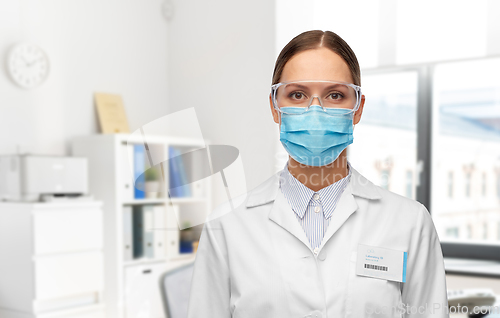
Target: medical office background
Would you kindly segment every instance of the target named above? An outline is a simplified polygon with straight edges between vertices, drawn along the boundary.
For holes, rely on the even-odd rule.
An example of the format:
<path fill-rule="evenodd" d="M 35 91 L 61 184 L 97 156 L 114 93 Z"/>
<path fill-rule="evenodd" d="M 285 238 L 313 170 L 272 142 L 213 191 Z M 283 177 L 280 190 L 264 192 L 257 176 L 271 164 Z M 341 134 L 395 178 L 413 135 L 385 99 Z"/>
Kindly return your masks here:
<path fill-rule="evenodd" d="M 349 159 L 355 168 L 373 182 L 391 191 L 423 202 L 430 211 L 443 246 L 449 289 L 488 288 L 500 295 L 500 18 L 500 0 L 462 1 L 408 1 L 386 0 L 354 1 L 320 0 L 275 0 L 233 1 L 177 0 L 123 1 L 1 0 L 0 5 L 0 47 L 4 61 L 11 46 L 22 41 L 34 42 L 44 49 L 50 59 L 50 75 L 40 86 L 29 90 L 19 88 L 9 77 L 4 62 L 0 79 L 0 154 L 29 154 L 70 156 L 72 139 L 100 134 L 93 98 L 94 92 L 105 91 L 122 95 L 130 129 L 134 131 L 163 116 L 194 107 L 203 137 L 216 144 L 231 145 L 239 150 L 244 169 L 247 189 L 252 189 L 284 166 L 288 156 L 279 142 L 278 127 L 271 119 L 268 98 L 275 59 L 285 44 L 297 34 L 310 29 L 332 30 L 345 39 L 357 55 L 362 71 L 362 88 L 366 101 L 362 118 L 354 132 L 354 143 L 348 149 Z M 166 127 L 156 127 L 155 135 L 175 134 Z"/>

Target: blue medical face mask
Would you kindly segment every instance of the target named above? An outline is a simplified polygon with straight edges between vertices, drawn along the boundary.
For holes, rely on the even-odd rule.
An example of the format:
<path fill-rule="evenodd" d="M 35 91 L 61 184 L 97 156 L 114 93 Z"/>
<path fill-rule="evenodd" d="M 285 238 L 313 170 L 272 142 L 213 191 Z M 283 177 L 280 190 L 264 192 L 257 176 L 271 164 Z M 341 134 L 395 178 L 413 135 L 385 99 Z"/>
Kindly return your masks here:
<path fill-rule="evenodd" d="M 280 140 L 286 150 L 293 159 L 302 164 L 310 166 L 322 166 L 327 165 L 335 161 L 343 150 L 350 144 L 353 143 L 353 120 L 354 112 L 349 109 L 343 109 L 335 108 L 323 110 L 321 106 L 315 105 L 311 105 L 308 111 L 301 113 L 305 110 L 300 107 L 287 107 L 287 113 L 281 113 Z"/>

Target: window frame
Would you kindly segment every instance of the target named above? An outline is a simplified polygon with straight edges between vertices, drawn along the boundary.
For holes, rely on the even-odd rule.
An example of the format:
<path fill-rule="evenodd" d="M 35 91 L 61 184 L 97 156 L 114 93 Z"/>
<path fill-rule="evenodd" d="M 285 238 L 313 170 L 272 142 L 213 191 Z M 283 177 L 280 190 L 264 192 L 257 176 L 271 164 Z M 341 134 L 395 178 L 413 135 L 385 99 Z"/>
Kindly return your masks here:
<path fill-rule="evenodd" d="M 421 63 L 409 65 L 388 66 L 362 69 L 361 71 L 362 75 L 377 75 L 391 73 L 395 73 L 411 71 L 416 71 L 418 75 L 417 90 L 417 120 L 416 129 L 417 147 L 416 151 L 417 155 L 417 169 L 414 177 L 416 181 L 416 200 L 424 205 L 432 216 L 431 203 L 431 196 L 432 190 L 431 186 L 432 166 L 432 139 L 433 87 L 434 73 L 436 66 L 449 63 L 463 62 L 492 59 L 499 59 L 500 55 L 491 55 L 486 57 L 457 59 L 445 61 L 438 61 Z M 475 241 L 465 242 L 456 242 L 449 240 L 440 241 L 442 250 L 443 256 L 447 258 L 455 258 L 473 260 L 487 260 L 500 261 L 500 243 L 480 242 Z"/>

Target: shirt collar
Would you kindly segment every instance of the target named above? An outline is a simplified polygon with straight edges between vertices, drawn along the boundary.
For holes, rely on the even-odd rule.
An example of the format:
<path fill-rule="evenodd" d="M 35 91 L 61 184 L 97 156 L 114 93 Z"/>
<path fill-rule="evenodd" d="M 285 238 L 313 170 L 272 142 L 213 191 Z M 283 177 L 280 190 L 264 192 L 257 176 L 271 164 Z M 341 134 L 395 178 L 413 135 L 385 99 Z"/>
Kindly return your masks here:
<path fill-rule="evenodd" d="M 269 178 L 253 189 L 249 191 L 249 193 L 245 194 L 244 203 L 247 208 L 260 206 L 274 201 L 279 191 L 280 191 L 279 186 L 280 176 L 283 170 L 279 170 L 271 175 Z M 352 173 L 349 184 L 351 185 L 345 188 L 350 190 L 349 196 L 351 194 L 357 198 L 361 198 L 369 200 L 378 200 L 382 198 L 380 191 L 378 186 L 374 185 L 371 181 L 367 179 L 354 168 L 350 166 Z"/>
<path fill-rule="evenodd" d="M 330 218 L 334 211 L 338 201 L 344 189 L 350 180 L 352 172 L 350 163 L 347 160 L 348 170 L 348 175 L 334 183 L 315 192 L 296 179 L 288 170 L 288 162 L 286 163 L 284 168 L 281 172 L 280 179 L 280 188 L 290 205 L 292 209 L 300 218 L 304 217 L 306 211 L 310 201 L 315 193 L 319 194 L 322 207 L 325 218 Z"/>

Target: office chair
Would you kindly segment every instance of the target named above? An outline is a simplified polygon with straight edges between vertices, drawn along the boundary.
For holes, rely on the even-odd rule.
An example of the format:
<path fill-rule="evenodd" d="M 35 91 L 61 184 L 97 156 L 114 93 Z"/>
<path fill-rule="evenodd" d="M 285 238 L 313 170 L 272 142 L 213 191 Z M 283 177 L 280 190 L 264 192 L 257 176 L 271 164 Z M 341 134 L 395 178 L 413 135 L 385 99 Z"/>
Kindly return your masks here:
<path fill-rule="evenodd" d="M 161 276 L 160 283 L 160 288 L 165 312 L 168 318 L 187 318 L 188 305 L 194 264 L 194 261 L 189 263 L 168 271 Z"/>

